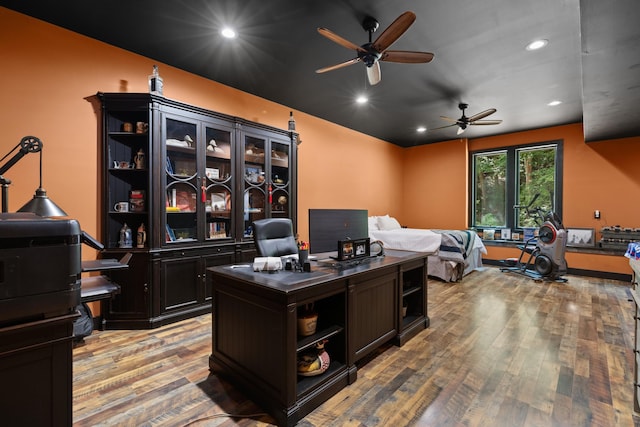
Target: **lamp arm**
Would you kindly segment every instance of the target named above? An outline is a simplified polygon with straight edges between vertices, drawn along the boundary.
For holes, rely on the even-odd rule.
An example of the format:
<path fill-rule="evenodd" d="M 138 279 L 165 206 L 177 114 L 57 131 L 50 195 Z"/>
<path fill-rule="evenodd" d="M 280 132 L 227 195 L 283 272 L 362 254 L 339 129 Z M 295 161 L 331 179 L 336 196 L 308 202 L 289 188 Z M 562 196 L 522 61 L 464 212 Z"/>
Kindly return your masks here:
<path fill-rule="evenodd" d="M 4 175 L 5 173 L 23 157 L 27 154 L 30 153 L 40 152 L 42 149 L 42 144 L 41 140 L 36 137 L 32 136 L 25 136 L 8 154 L 4 156 L 2 160 L 11 154 L 15 150 L 19 147 L 19 151 L 10 159 L 6 163 L 0 167 L 0 176 Z"/>

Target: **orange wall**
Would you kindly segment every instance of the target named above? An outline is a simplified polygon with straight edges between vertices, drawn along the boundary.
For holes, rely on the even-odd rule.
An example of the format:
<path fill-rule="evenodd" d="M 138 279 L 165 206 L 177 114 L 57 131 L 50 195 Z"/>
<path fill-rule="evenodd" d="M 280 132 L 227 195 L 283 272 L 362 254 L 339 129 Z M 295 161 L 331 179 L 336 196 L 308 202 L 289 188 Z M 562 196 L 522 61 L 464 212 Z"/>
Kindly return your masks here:
<path fill-rule="evenodd" d="M 467 168 L 467 139 L 459 139 L 451 141 L 414 147 L 405 150 L 403 160 L 405 185 L 403 187 L 404 196 L 403 213 L 399 219 L 402 224 L 412 228 L 467 229 L 467 189 L 468 185 Z"/>
<path fill-rule="evenodd" d="M 44 186 L 49 196 L 73 218 L 78 219 L 83 229 L 99 237 L 98 163 L 99 137 L 97 133 L 99 114 L 87 99 L 98 92 L 147 92 L 147 75 L 157 62 L 165 85 L 164 95 L 169 98 L 280 128 L 287 128 L 290 108 L 234 89 L 203 78 L 0 7 L 0 39 L 2 43 L 2 77 L 0 81 L 0 123 L 3 133 L 0 143 L 0 153 L 9 152 L 25 135 L 34 135 L 43 141 Z M 294 110 L 297 128 L 303 142 L 299 147 L 299 232 L 302 239 L 308 236 L 308 208 L 366 208 L 375 213 L 401 214 L 402 194 L 399 189 L 402 150 L 396 146 Z M 38 185 L 38 155 L 28 155 L 15 165 L 5 176 L 13 181 L 9 196 L 9 211 L 15 211 L 31 198 Z M 363 173 L 352 173 L 354 159 Z M 87 258 L 96 258 L 88 247 L 83 255 Z"/>
<path fill-rule="evenodd" d="M 474 140 L 457 140 L 405 149 L 294 110 L 298 131 L 303 142 L 299 147 L 299 231 L 302 238 L 308 238 L 308 208 L 367 208 L 372 215 L 391 214 L 410 227 L 447 228 L 467 227 L 467 186 L 468 150 L 490 147 L 563 138 L 565 142 L 564 221 L 569 226 L 599 228 L 606 225 L 640 226 L 630 206 L 640 198 L 640 177 L 636 174 L 640 150 L 632 150 L 640 138 L 585 144 L 579 124 Z M 147 92 L 147 76 L 156 62 L 165 81 L 165 97 L 285 129 L 291 108 L 271 102 L 146 58 L 0 7 L 0 40 L 2 44 L 2 77 L 0 81 L 0 123 L 3 133 L 0 143 L 0 154 L 6 153 L 26 135 L 34 135 L 42 140 L 45 148 L 43 161 L 44 185 L 50 196 L 91 234 L 99 236 L 98 127 L 99 113 L 89 99 L 97 92 Z M 31 198 L 38 183 L 38 156 L 29 154 L 4 175 L 14 182 L 10 187 L 9 210 L 13 212 Z M 631 273 L 625 258 L 567 254 L 570 267 Z M 490 248 L 489 258 L 504 258 L 498 248 Z M 602 221 L 592 220 L 593 209 L 602 210 Z M 363 172 L 345 176 L 345 171 L 352 171 L 354 164 Z M 96 254 L 87 248 L 83 252 L 84 258 L 94 258 Z"/>

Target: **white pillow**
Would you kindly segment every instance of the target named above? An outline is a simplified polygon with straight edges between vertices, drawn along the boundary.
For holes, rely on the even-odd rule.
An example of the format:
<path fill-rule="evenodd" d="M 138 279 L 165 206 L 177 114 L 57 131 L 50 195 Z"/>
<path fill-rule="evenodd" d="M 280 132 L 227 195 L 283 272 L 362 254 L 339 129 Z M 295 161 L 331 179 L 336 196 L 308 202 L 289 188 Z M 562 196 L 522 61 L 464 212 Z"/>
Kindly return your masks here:
<path fill-rule="evenodd" d="M 377 217 L 375 216 L 372 216 L 368 217 L 368 230 L 371 231 L 379 230 L 377 219 Z"/>
<path fill-rule="evenodd" d="M 378 217 L 378 226 L 380 230 L 390 230 L 401 229 L 401 225 L 400 224 L 394 217 L 386 216 L 382 216 Z"/>

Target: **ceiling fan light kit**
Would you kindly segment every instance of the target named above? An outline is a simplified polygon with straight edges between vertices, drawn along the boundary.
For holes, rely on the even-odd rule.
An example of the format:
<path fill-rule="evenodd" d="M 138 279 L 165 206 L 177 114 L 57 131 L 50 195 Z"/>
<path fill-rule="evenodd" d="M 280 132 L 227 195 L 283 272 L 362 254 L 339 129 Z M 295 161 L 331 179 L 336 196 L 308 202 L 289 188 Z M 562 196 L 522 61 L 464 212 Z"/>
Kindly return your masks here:
<path fill-rule="evenodd" d="M 387 50 L 395 41 L 403 35 L 416 19 L 416 15 L 410 10 L 401 15 L 373 41 L 373 33 L 379 28 L 379 23 L 375 18 L 368 16 L 362 21 L 362 27 L 369 35 L 369 42 L 359 46 L 347 40 L 327 29 L 321 27 L 317 29 L 320 34 L 332 41 L 348 49 L 356 51 L 357 57 L 344 62 L 316 70 L 316 73 L 323 73 L 341 68 L 360 62 L 364 63 L 367 68 L 367 77 L 370 85 L 377 85 L 381 80 L 380 61 L 403 63 L 428 63 L 433 59 L 434 55 L 428 52 L 396 51 Z"/>

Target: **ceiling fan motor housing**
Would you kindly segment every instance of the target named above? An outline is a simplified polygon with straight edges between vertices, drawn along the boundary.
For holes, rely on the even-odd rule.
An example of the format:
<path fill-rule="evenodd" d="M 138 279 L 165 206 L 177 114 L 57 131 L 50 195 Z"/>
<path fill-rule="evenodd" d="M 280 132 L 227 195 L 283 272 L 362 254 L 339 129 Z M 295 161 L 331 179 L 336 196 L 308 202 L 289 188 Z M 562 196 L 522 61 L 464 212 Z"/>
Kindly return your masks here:
<path fill-rule="evenodd" d="M 358 51 L 358 58 L 368 67 L 372 66 L 381 58 L 381 53 L 376 50 L 370 42 L 361 46 L 366 52 Z"/>

